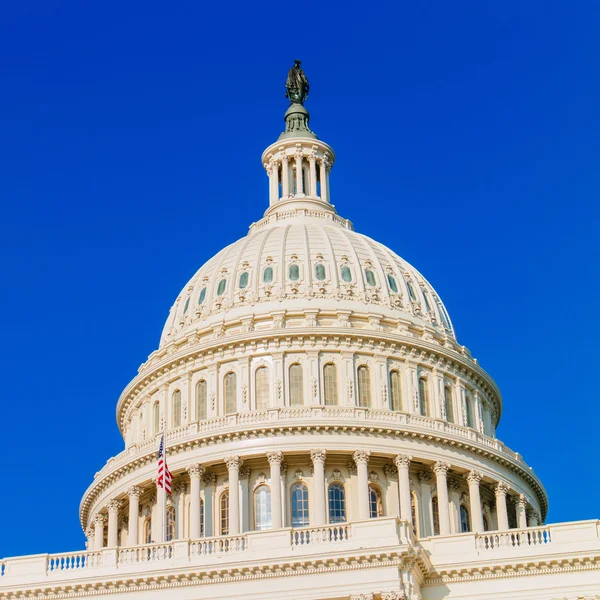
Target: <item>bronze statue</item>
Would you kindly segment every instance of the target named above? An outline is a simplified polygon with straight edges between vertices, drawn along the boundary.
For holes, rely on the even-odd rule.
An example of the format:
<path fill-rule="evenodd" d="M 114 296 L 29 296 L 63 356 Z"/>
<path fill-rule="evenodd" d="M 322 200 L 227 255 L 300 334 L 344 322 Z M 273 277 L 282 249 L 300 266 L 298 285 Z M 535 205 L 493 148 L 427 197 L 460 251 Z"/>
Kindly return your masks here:
<path fill-rule="evenodd" d="M 286 83 L 286 96 L 292 105 L 294 103 L 303 105 L 308 96 L 309 88 L 309 84 L 306 76 L 300 65 L 302 61 L 298 60 L 294 60 L 294 66 L 289 70 Z"/>

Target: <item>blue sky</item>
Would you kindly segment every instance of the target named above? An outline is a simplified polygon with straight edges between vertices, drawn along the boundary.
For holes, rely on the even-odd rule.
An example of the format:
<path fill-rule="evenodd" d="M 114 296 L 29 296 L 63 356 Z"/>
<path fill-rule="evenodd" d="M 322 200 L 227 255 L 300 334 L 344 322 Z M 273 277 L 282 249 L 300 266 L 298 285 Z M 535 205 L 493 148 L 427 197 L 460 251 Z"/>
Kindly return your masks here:
<path fill-rule="evenodd" d="M 300 57 L 310 80 L 311 126 L 338 153 L 330 186 L 339 214 L 354 221 L 357 230 L 385 243 L 423 272 L 444 299 L 460 339 L 496 380 L 505 398 L 499 438 L 523 455 L 545 484 L 550 497 L 550 522 L 600 517 L 597 434 L 599 307 L 598 258 L 600 127 L 599 40 L 600 4 L 592 2 L 494 2 L 286 3 L 123 2 L 23 1 L 3 4 L 0 25 L 0 170 L 3 342 L 1 346 L 4 492 L 1 496 L 0 556 L 79 549 L 85 542 L 77 519 L 80 497 L 106 459 L 123 449 L 114 414 L 119 393 L 156 345 L 170 306 L 190 276 L 220 248 L 242 236 L 267 206 L 267 179 L 260 163 L 261 152 L 283 130 L 285 72 Z"/>

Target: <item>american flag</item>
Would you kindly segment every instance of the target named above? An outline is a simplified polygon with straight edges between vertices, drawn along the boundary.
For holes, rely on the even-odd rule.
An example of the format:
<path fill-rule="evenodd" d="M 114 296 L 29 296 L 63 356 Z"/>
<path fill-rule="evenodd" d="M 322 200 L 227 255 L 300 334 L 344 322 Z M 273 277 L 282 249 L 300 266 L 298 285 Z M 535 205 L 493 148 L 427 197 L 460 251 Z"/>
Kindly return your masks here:
<path fill-rule="evenodd" d="M 172 492 L 171 485 L 172 475 L 168 468 L 165 454 L 164 433 L 160 441 L 158 457 L 158 471 L 157 486 L 164 489 L 170 496 Z"/>

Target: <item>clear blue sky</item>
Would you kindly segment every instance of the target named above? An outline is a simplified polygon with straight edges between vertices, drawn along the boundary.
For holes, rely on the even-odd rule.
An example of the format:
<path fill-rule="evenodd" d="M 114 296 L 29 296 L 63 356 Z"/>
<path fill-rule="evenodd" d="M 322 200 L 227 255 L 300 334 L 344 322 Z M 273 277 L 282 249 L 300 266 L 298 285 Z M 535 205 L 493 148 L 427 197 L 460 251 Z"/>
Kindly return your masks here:
<path fill-rule="evenodd" d="M 597 439 L 599 307 L 598 258 L 600 127 L 600 6 L 597 2 L 513 1 L 354 3 L 212 3 L 192 1 L 3 2 L 0 26 L 0 173 L 3 336 L 1 345 L 3 446 L 0 556 L 79 549 L 85 543 L 78 521 L 78 501 L 97 470 L 123 447 L 114 417 L 118 395 L 156 345 L 170 306 L 189 277 L 220 248 L 242 236 L 267 206 L 267 180 L 259 158 L 283 128 L 285 74 L 295 58 L 302 59 L 312 87 L 308 105 L 314 130 L 338 152 L 331 192 L 340 214 L 354 221 L 356 229 L 390 246 L 425 274 L 445 300 L 460 339 L 497 381 L 505 399 L 499 438 L 523 455 L 545 483 L 550 497 L 550 521 L 600 518 Z"/>

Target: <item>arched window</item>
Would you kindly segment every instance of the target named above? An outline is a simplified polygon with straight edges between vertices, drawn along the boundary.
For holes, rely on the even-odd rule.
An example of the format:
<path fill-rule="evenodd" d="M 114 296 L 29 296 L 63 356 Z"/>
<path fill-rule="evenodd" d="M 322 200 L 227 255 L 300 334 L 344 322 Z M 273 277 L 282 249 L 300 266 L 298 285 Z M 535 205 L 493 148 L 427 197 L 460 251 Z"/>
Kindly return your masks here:
<path fill-rule="evenodd" d="M 473 413 L 472 406 L 472 400 L 471 396 L 467 392 L 465 399 L 466 421 L 467 421 L 466 426 L 470 428 L 474 427 Z"/>
<path fill-rule="evenodd" d="M 470 532 L 470 524 L 469 511 L 465 505 L 460 505 L 460 520 L 461 532 Z"/>
<path fill-rule="evenodd" d="M 372 270 L 367 269 L 365 272 L 366 282 L 367 280 L 368 285 L 373 287 L 376 286 L 376 282 L 374 274 Z"/>
<path fill-rule="evenodd" d="M 391 274 L 388 274 L 387 277 L 388 283 L 390 288 L 394 293 L 398 293 L 398 289 L 397 285 L 396 280 Z"/>
<path fill-rule="evenodd" d="M 269 372 L 267 367 L 260 367 L 255 372 L 255 386 L 256 408 L 258 410 L 263 410 L 269 408 Z"/>
<path fill-rule="evenodd" d="M 303 385 L 303 367 L 299 364 L 292 364 L 289 369 L 290 402 L 291 406 L 300 406 L 304 404 Z"/>
<path fill-rule="evenodd" d="M 255 509 L 255 530 L 266 530 L 271 528 L 271 493 L 270 488 L 266 485 L 261 485 L 254 491 Z"/>
<path fill-rule="evenodd" d="M 337 369 L 335 365 L 331 363 L 324 365 L 324 401 L 325 405 L 338 405 L 337 380 Z"/>
<path fill-rule="evenodd" d="M 180 390 L 175 390 L 173 394 L 172 401 L 172 427 L 176 428 L 181 426 L 181 394 Z"/>
<path fill-rule="evenodd" d="M 206 295 L 207 288 L 205 286 L 201 291 L 199 295 L 198 304 L 200 305 L 204 302 Z"/>
<path fill-rule="evenodd" d="M 371 387 L 370 372 L 368 367 L 363 365 L 358 368 L 358 394 L 359 406 L 369 408 L 371 405 Z"/>
<path fill-rule="evenodd" d="M 272 283 L 273 279 L 273 268 L 271 267 L 266 267 L 263 272 L 263 282 L 267 284 L 268 284 Z"/>
<path fill-rule="evenodd" d="M 402 408 L 401 379 L 400 374 L 397 370 L 391 370 L 389 376 L 390 398 L 390 409 L 394 411 L 400 411 Z"/>
<path fill-rule="evenodd" d="M 433 535 L 440 535 L 439 510 L 439 502 L 437 496 L 432 497 L 432 504 L 433 526 Z"/>
<path fill-rule="evenodd" d="M 413 528 L 413 532 L 415 536 L 419 537 L 418 524 L 418 511 L 417 500 L 415 492 L 411 490 L 411 517 Z"/>
<path fill-rule="evenodd" d="M 339 483 L 334 483 L 329 485 L 328 491 L 329 511 L 329 523 L 338 523 L 346 521 L 346 510 L 345 489 L 343 485 Z"/>
<path fill-rule="evenodd" d="M 292 527 L 307 527 L 309 524 L 308 487 L 303 483 L 295 483 L 291 489 L 291 511 Z"/>
<path fill-rule="evenodd" d="M 148 544 L 152 543 L 152 525 L 151 518 L 147 517 L 144 522 L 143 533 L 143 542 L 144 544 Z"/>
<path fill-rule="evenodd" d="M 416 298 L 414 290 L 411 283 L 410 282 L 406 282 L 407 287 L 411 300 L 416 301 Z"/>
<path fill-rule="evenodd" d="M 221 495 L 219 500 L 220 508 L 220 535 L 229 535 L 229 490 L 225 490 Z"/>
<path fill-rule="evenodd" d="M 450 386 L 446 385 L 444 389 L 444 397 L 446 417 L 447 421 L 451 423 L 455 423 L 454 414 L 452 394 L 452 390 Z"/>
<path fill-rule="evenodd" d="M 292 281 L 297 281 L 299 278 L 299 266 L 296 264 L 291 264 L 289 267 L 289 279 Z"/>
<path fill-rule="evenodd" d="M 349 282 L 348 283 L 352 281 L 352 275 L 351 271 L 349 267 L 345 265 L 343 265 L 340 270 L 342 280 L 345 282 Z"/>
<path fill-rule="evenodd" d="M 174 540 L 176 536 L 176 518 L 175 507 L 169 506 L 166 511 L 166 541 L 169 542 Z"/>
<path fill-rule="evenodd" d="M 225 414 L 233 414 L 237 412 L 237 392 L 236 373 L 230 372 L 224 376 L 224 402 Z"/>
<path fill-rule="evenodd" d="M 186 314 L 188 310 L 190 301 L 190 300 L 189 296 L 186 300 L 184 307 L 183 314 Z"/>
<path fill-rule="evenodd" d="M 316 279 L 321 281 L 326 279 L 326 273 L 325 268 L 323 264 L 317 264 L 315 267 L 315 275 Z"/>
<path fill-rule="evenodd" d="M 217 289 L 217 295 L 220 296 L 224 294 L 226 287 L 226 279 L 221 279 L 219 282 Z"/>
<path fill-rule="evenodd" d="M 373 485 L 369 485 L 369 514 L 370 518 L 375 518 L 383 516 L 383 509 L 382 496 L 381 492 L 379 488 Z"/>
<path fill-rule="evenodd" d="M 430 304 L 428 298 L 427 292 L 423 289 L 420 291 L 422 291 L 423 297 L 424 299 L 427 312 L 431 312 L 431 309 Z"/>
<path fill-rule="evenodd" d="M 196 388 L 196 413 L 198 421 L 207 419 L 207 383 L 205 379 L 198 381 Z"/>
<path fill-rule="evenodd" d="M 158 401 L 155 401 L 153 407 L 153 431 L 155 434 L 158 433 L 160 426 L 160 406 Z"/>
<path fill-rule="evenodd" d="M 429 416 L 429 400 L 428 387 L 426 378 L 422 377 L 418 381 L 419 395 L 419 406 L 420 414 L 424 416 Z"/>
<path fill-rule="evenodd" d="M 248 284 L 249 278 L 249 274 L 246 270 L 240 274 L 239 283 L 239 288 L 242 289 L 246 288 Z"/>

